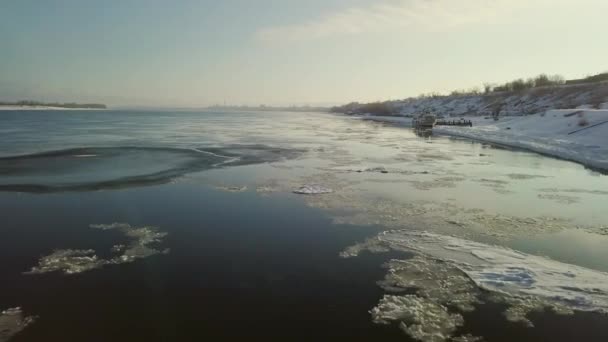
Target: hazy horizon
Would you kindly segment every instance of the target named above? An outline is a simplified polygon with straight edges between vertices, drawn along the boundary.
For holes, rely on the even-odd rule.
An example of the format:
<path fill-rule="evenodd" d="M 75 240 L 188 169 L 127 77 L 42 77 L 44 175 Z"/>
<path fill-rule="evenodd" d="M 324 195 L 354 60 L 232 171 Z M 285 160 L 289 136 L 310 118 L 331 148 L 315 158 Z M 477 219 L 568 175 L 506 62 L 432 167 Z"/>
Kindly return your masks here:
<path fill-rule="evenodd" d="M 313 0 L 305 2 L 270 0 L 259 1 L 231 0 L 219 2 L 186 0 L 175 4 L 164 1 L 24 1 L 0 3 L 0 38 L 4 44 L 0 68 L 0 100 L 21 100 L 100 102 L 113 106 L 199 107 L 225 103 L 229 105 L 328 105 L 403 98 L 431 92 L 444 92 L 480 86 L 485 82 L 498 83 L 542 73 L 559 74 L 567 78 L 578 78 L 606 70 L 607 46 L 597 39 L 608 30 L 608 2 L 599 0 L 528 0 L 463 1 L 435 0 Z"/>

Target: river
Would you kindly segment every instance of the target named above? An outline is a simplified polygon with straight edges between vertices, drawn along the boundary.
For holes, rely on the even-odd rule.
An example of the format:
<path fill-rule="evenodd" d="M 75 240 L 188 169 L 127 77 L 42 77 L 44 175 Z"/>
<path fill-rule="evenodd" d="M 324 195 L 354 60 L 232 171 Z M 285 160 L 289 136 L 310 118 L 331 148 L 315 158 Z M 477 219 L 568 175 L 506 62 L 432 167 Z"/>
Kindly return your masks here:
<path fill-rule="evenodd" d="M 390 290 L 376 283 L 385 277 L 388 259 L 408 260 L 416 250 L 389 248 L 383 253 L 363 253 L 357 258 L 341 258 L 340 253 L 386 230 L 422 231 L 552 260 L 567 269 L 569 264 L 591 270 L 600 278 L 608 271 L 608 177 L 581 165 L 532 153 L 463 139 L 416 133 L 412 129 L 324 113 L 254 112 L 139 111 L 0 111 L 0 260 L 0 311 L 20 307 L 0 317 L 0 341 L 81 340 L 93 341 L 190 340 L 207 338 L 356 339 L 407 340 L 415 336 L 397 327 L 403 316 L 384 324 L 373 323 L 370 312 Z M 528 316 L 534 328 L 503 318 L 504 302 L 478 304 L 477 310 L 460 314 L 465 318 L 449 334 L 483 336 L 488 341 L 586 340 L 606 341 L 608 317 L 585 309 L 572 315 L 533 313 Z M 316 194 L 295 194 L 298 189 L 325 192 Z"/>

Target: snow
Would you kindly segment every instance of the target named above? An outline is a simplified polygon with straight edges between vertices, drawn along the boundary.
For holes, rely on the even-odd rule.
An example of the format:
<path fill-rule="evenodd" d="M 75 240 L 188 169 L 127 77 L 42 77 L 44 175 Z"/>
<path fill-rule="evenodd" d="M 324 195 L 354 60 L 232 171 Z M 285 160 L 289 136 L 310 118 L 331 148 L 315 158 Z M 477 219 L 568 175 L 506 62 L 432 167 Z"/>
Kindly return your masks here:
<path fill-rule="evenodd" d="M 440 126 L 434 127 L 434 132 L 521 148 L 544 154 L 578 162 L 595 168 L 608 170 L 608 110 L 583 110 L 572 109 L 568 110 L 550 110 L 545 113 L 526 116 L 501 118 L 499 121 L 487 120 L 478 117 L 474 118 L 467 118 L 473 121 L 473 127 Z M 587 126 L 578 126 L 583 119 L 587 122 Z"/>

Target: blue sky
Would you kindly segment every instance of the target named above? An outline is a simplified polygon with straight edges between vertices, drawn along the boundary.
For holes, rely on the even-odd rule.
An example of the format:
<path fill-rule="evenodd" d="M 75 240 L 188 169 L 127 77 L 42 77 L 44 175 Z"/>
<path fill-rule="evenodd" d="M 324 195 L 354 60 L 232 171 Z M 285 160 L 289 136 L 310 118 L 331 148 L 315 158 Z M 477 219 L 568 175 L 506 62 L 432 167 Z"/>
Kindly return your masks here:
<path fill-rule="evenodd" d="M 558 73 L 570 78 L 608 70 L 608 46 L 604 42 L 608 26 L 608 1 L 598 0 L 311 0 L 304 1 L 274 0 L 247 1 L 243 0 L 206 1 L 114 0 L 100 1 L 78 0 L 0 0 L 0 100 L 27 99 L 104 102 L 113 105 L 200 106 L 224 102 L 235 104 L 323 104 L 403 98 L 429 92 L 442 92 L 544 73 Z"/>

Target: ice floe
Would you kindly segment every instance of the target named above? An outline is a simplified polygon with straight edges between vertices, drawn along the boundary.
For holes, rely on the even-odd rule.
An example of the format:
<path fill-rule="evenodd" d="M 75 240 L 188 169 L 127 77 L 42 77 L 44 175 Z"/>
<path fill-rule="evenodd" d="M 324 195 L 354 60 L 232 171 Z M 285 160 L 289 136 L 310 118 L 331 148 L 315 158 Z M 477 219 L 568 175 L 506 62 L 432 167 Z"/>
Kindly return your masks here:
<path fill-rule="evenodd" d="M 471 335 L 472 334 L 467 334 L 461 336 L 455 337 L 450 340 L 453 342 L 482 342 L 484 341 L 483 337 Z"/>
<path fill-rule="evenodd" d="M 33 267 L 27 274 L 35 274 L 59 271 L 69 274 L 79 273 L 100 267 L 108 262 L 106 260 L 100 259 L 95 255 L 95 251 L 91 249 L 81 250 L 65 249 L 67 250 L 56 250 L 50 254 L 41 258 L 38 265 Z"/>
<path fill-rule="evenodd" d="M 14 308 L 10 308 L 0 312 L 0 342 L 6 342 L 36 320 L 36 316 L 24 316 L 22 309 L 19 306 Z"/>
<path fill-rule="evenodd" d="M 389 292 L 398 292 L 404 289 L 415 289 L 417 295 L 428 299 L 442 305 L 456 308 L 462 312 L 469 312 L 475 310 L 474 305 L 480 303 L 478 297 L 479 293 L 478 288 L 465 273 L 448 263 L 418 256 L 404 260 L 392 260 L 385 265 L 388 269 L 388 273 L 383 281 L 379 282 L 379 285 Z"/>
<path fill-rule="evenodd" d="M 549 193 L 560 193 L 558 192 L 569 193 L 587 194 L 596 195 L 608 195 L 608 191 L 597 190 L 577 189 L 568 189 L 546 188 L 542 188 L 544 189 L 539 189 L 539 191 Z"/>
<path fill-rule="evenodd" d="M 158 231 L 157 228 L 148 226 L 140 227 L 134 227 L 126 223 L 114 223 L 110 224 L 93 224 L 89 226 L 94 229 L 107 230 L 117 230 L 130 240 L 127 244 L 116 244 L 111 249 L 113 256 L 107 259 L 100 258 L 96 255 L 96 251 L 91 249 L 81 250 L 70 249 L 56 250 L 40 259 L 38 264 L 24 274 L 38 274 L 52 272 L 62 272 L 65 274 L 73 274 L 80 273 L 101 267 L 105 265 L 127 263 L 154 255 L 169 253 L 168 249 L 161 250 L 154 247 L 154 245 L 161 243 L 167 233 Z"/>
<path fill-rule="evenodd" d="M 527 180 L 543 178 L 548 178 L 548 176 L 531 174 L 511 173 L 512 174 L 507 174 L 507 177 L 514 180 Z"/>
<path fill-rule="evenodd" d="M 608 312 L 608 273 L 556 261 L 544 257 L 523 253 L 509 248 L 476 242 L 445 235 L 416 231 L 389 231 L 381 234 L 376 239 L 377 243 L 386 248 L 414 252 L 427 257 L 442 260 L 460 270 L 473 280 L 478 287 L 494 292 L 517 296 L 532 296 L 576 310 Z M 356 250 L 350 249 L 350 255 L 356 254 Z"/>
<path fill-rule="evenodd" d="M 398 322 L 402 330 L 413 338 L 423 341 L 478 341 L 477 337 L 471 336 L 453 337 L 458 327 L 464 324 L 462 314 L 475 310 L 476 306 L 488 301 L 500 303 L 507 306 L 503 314 L 507 320 L 533 327 L 533 323 L 528 317 L 528 313 L 549 310 L 557 314 L 571 314 L 575 311 L 587 311 L 608 313 L 608 273 L 559 262 L 543 257 L 527 254 L 504 247 L 475 242 L 450 236 L 418 231 L 401 230 L 385 232 L 360 244 L 348 248 L 342 253 L 341 257 L 353 257 L 363 251 L 382 252 L 393 250 L 414 253 L 413 257 L 403 260 L 393 259 L 386 263 L 387 275 L 378 284 L 389 293 L 370 312 L 375 323 Z"/>
<path fill-rule="evenodd" d="M 384 197 L 376 197 L 372 195 L 360 196 L 360 189 L 344 182 L 340 184 L 326 177 L 315 177 L 322 180 L 325 185 L 337 191 L 323 196 L 306 196 L 306 203 L 312 207 L 330 210 L 334 223 L 341 224 L 366 225 L 380 225 L 390 229 L 402 229 L 407 228 L 417 230 L 422 228 L 436 232 L 445 233 L 469 239 L 482 236 L 497 241 L 502 241 L 520 237 L 524 235 L 529 236 L 557 232 L 576 227 L 571 219 L 541 216 L 537 217 L 525 217 L 494 213 L 478 208 L 467 208 L 454 201 L 405 201 Z M 588 225 L 578 225 L 589 232 L 602 232 L 599 227 Z M 446 177 L 445 181 L 449 184 L 456 180 Z"/>
<path fill-rule="evenodd" d="M 371 310 L 372 320 L 376 323 L 388 323 L 392 321 L 398 322 L 401 329 L 413 338 L 423 341 L 439 342 L 448 340 L 465 321 L 461 313 L 473 311 L 476 304 L 481 303 L 479 289 L 465 273 L 448 263 L 420 256 L 405 260 L 392 260 L 384 266 L 389 269 L 385 279 L 378 284 L 387 291 L 396 294 L 390 295 L 385 295 L 378 305 Z M 404 295 L 396 295 L 404 291 L 415 292 Z"/>
<path fill-rule="evenodd" d="M 331 193 L 334 191 L 330 188 L 326 187 L 322 185 L 314 184 L 310 184 L 308 185 L 304 185 L 298 188 L 293 190 L 294 193 L 299 194 L 308 194 L 306 195 L 323 194 Z"/>
<path fill-rule="evenodd" d="M 553 193 L 542 193 L 544 194 L 539 194 L 536 196 L 540 199 L 551 200 L 561 204 L 573 204 L 579 202 L 580 198 L 575 196 L 561 195 Z"/>
<path fill-rule="evenodd" d="M 215 186 L 215 189 L 227 192 L 236 193 L 244 192 L 248 190 L 248 187 L 246 186 Z"/>
<path fill-rule="evenodd" d="M 534 327 L 527 315 L 532 312 L 550 310 L 557 314 L 571 314 L 575 311 L 608 313 L 608 273 L 556 261 L 544 257 L 523 253 L 509 248 L 481 243 L 450 236 L 418 231 L 400 230 L 385 232 L 361 244 L 350 247 L 340 255 L 344 257 L 356 256 L 362 251 L 382 252 L 392 250 L 414 253 L 414 257 L 404 260 L 391 260 L 386 265 L 388 272 L 385 279 L 378 284 L 392 294 L 385 296 L 371 312 L 373 321 L 379 323 L 394 321 L 399 322 L 404 331 L 414 338 L 424 341 L 443 341 L 451 338 L 457 327 L 463 324 L 461 314 L 475 310 L 476 305 L 489 301 L 501 303 L 507 306 L 504 315 L 507 320 Z M 407 295 L 399 295 L 407 290 Z"/>
<path fill-rule="evenodd" d="M 400 322 L 399 326 L 405 333 L 418 340 L 428 342 L 439 342 L 446 341 L 464 322 L 462 315 L 455 313 L 450 313 L 446 307 L 425 298 L 413 295 L 398 296 L 390 295 L 385 295 L 377 306 L 370 311 L 374 323 L 387 324 L 393 321 Z"/>

